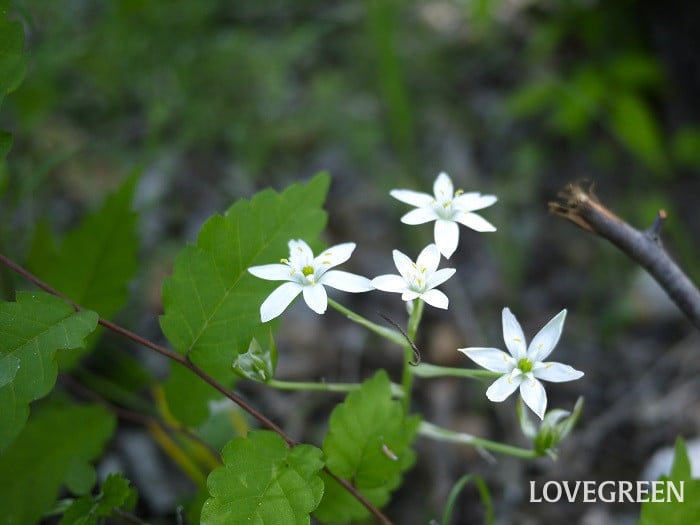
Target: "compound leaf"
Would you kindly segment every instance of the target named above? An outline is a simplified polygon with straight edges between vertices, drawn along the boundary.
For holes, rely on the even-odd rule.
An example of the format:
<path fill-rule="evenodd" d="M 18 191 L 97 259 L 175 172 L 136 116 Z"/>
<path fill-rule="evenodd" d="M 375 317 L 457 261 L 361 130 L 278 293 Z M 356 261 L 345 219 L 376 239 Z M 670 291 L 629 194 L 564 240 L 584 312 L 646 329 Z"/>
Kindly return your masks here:
<path fill-rule="evenodd" d="M 48 394 L 55 384 L 57 373 L 55 355 L 57 350 L 83 347 L 85 337 L 96 328 L 98 315 L 90 311 L 77 312 L 62 300 L 42 292 L 17 292 L 16 302 L 0 302 L 0 377 L 3 384 L 0 388 L 0 451 L 9 445 L 25 424 L 29 411 L 29 403 Z"/>
<path fill-rule="evenodd" d="M 259 308 L 267 295 L 279 284 L 255 278 L 247 270 L 250 266 L 278 261 L 289 254 L 287 244 L 290 239 L 301 238 L 313 243 L 325 226 L 326 214 L 321 208 L 328 188 L 329 176 L 320 173 L 305 185 L 294 184 L 280 194 L 268 189 L 257 194 L 250 201 L 242 200 L 231 206 L 223 216 L 215 215 L 206 222 L 199 233 L 196 245 L 188 245 L 176 258 L 172 276 L 165 280 L 162 294 L 165 314 L 160 319 L 162 330 L 174 347 L 218 380 L 231 382 L 234 377 L 232 364 L 238 355 L 247 351 L 253 338 L 261 327 Z M 200 417 L 194 417 L 191 411 L 181 410 L 172 400 L 174 390 L 183 388 L 181 375 L 176 385 L 166 382 L 165 390 L 173 414 L 186 424 L 195 425 L 201 422 L 204 411 L 198 411 Z M 191 399 L 191 403 L 206 404 L 207 399 Z"/>
<path fill-rule="evenodd" d="M 53 505 L 61 487 L 79 462 L 87 463 L 100 455 L 115 426 L 115 417 L 100 406 L 75 406 L 51 404 L 33 412 L 32 416 L 16 440 L 0 457 L 0 478 L 3 482 L 0 492 L 0 507 L 3 513 L 3 523 L 10 525 L 21 525 L 37 522 Z"/>
<path fill-rule="evenodd" d="M 323 466 L 321 450 L 309 445 L 298 445 L 291 448 L 275 433 L 268 431 L 253 431 L 245 438 L 235 438 L 227 444 L 222 453 L 224 465 L 211 472 L 207 484 L 211 496 L 202 507 L 201 524 L 253 523 L 263 525 L 272 525 L 280 523 L 301 525 L 310 523 L 310 513 L 316 508 L 323 494 L 323 483 L 318 474 Z"/>
<path fill-rule="evenodd" d="M 336 407 L 331 414 L 329 430 L 323 444 L 327 468 L 336 475 L 352 482 L 375 506 L 380 507 L 389 500 L 390 492 L 401 484 L 402 474 L 415 462 L 415 453 L 410 447 L 416 435 L 420 419 L 416 416 L 406 417 L 400 402 L 392 400 L 389 378 L 383 370 L 362 385 L 360 390 L 350 393 L 344 402 Z M 327 483 L 326 493 L 315 515 L 323 521 L 344 521 L 366 517 L 369 512 L 346 493 Z"/>

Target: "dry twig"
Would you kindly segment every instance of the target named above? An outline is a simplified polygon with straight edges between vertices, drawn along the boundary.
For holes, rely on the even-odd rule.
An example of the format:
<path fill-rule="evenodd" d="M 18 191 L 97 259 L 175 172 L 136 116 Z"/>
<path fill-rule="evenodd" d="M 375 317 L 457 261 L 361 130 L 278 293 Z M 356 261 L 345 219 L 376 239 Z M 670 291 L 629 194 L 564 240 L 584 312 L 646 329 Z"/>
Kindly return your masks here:
<path fill-rule="evenodd" d="M 641 232 L 628 224 L 599 202 L 591 189 L 585 190 L 580 184 L 569 184 L 559 193 L 560 201 L 548 203 L 550 212 L 561 216 L 588 231 L 605 238 L 612 243 L 648 271 L 696 328 L 700 329 L 700 292 L 664 249 L 660 237 L 660 230 L 667 213 L 663 210 L 659 210 L 658 215 L 649 229 Z"/>

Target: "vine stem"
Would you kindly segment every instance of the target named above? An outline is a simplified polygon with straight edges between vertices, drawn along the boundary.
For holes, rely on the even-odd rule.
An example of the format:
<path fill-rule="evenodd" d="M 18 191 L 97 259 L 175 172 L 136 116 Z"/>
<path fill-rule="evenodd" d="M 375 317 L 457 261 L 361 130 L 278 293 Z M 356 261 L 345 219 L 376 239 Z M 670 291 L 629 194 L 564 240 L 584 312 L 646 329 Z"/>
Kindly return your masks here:
<path fill-rule="evenodd" d="M 115 323 L 100 317 L 97 323 L 104 327 L 132 341 L 158 353 L 165 357 L 178 363 L 192 372 L 224 396 L 234 402 L 263 426 L 275 432 L 291 447 L 301 444 L 270 419 L 242 398 L 224 386 L 191 361 L 188 356 L 179 354 L 163 346 L 149 340 Z M 0 262 L 44 291 L 61 299 L 72 306 L 77 312 L 86 310 L 18 264 L 0 253 Z M 336 475 L 324 466 L 324 471 L 350 493 L 383 525 L 392 525 L 391 521 L 364 496 L 359 490 L 346 480 Z"/>

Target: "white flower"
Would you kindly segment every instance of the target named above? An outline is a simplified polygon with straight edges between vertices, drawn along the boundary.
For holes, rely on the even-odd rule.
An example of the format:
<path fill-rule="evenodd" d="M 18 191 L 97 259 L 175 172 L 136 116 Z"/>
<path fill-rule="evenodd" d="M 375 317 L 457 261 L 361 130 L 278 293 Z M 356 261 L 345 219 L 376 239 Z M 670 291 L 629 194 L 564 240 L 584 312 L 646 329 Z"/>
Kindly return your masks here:
<path fill-rule="evenodd" d="M 371 290 L 369 279 L 347 272 L 329 269 L 348 260 L 355 248 L 355 243 L 344 243 L 329 248 L 315 258 L 311 249 L 303 240 L 290 240 L 288 244 L 290 252 L 289 259 L 282 259 L 279 264 L 270 264 L 251 267 L 247 270 L 257 277 L 268 280 L 288 281 L 277 288 L 269 295 L 260 307 L 261 322 L 266 322 L 280 315 L 302 291 L 305 302 L 314 311 L 322 315 L 326 310 L 328 301 L 324 285 L 348 292 L 363 292 Z"/>
<path fill-rule="evenodd" d="M 547 400 L 546 393 L 540 381 L 563 382 L 574 380 L 584 376 L 583 372 L 557 362 L 544 362 L 556 345 L 561 335 L 567 311 L 563 310 L 547 323 L 537 334 L 527 348 L 525 339 L 520 324 L 508 308 L 504 308 L 502 313 L 503 335 L 509 354 L 496 348 L 462 348 L 458 350 L 486 369 L 503 374 L 486 391 L 487 398 L 494 402 L 500 402 L 504 400 L 519 387 L 522 400 L 542 419 L 546 410 Z"/>
<path fill-rule="evenodd" d="M 497 197 L 493 195 L 483 195 L 478 192 L 471 192 L 465 193 L 460 190 L 454 191 L 453 183 L 448 175 L 442 171 L 437 177 L 433 186 L 434 195 L 403 189 L 397 189 L 391 190 L 390 195 L 398 200 L 417 207 L 403 216 L 401 220 L 404 224 L 415 225 L 435 221 L 434 232 L 434 238 L 440 252 L 449 259 L 456 249 L 459 241 L 459 223 L 479 232 L 489 232 L 496 231 L 495 227 L 479 215 L 472 212 L 491 206 L 497 201 Z"/>
<path fill-rule="evenodd" d="M 427 303 L 435 307 L 446 309 L 449 301 L 444 293 L 434 288 L 447 280 L 457 271 L 452 268 L 437 269 L 440 259 L 440 254 L 435 244 L 430 244 L 420 253 L 415 263 L 403 253 L 397 250 L 393 250 L 393 258 L 400 275 L 391 274 L 378 276 L 371 281 L 371 285 L 380 290 L 385 291 L 402 293 L 402 300 L 411 301 L 419 297 Z"/>

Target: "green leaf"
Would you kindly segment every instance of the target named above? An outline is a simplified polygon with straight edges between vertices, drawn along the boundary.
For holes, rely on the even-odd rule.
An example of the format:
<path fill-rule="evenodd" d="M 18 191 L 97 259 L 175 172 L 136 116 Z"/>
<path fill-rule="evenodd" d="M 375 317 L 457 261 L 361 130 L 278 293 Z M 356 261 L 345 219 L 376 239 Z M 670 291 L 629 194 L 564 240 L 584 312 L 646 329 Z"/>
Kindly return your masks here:
<path fill-rule="evenodd" d="M 88 463 L 75 458 L 69 465 L 66 473 L 65 482 L 67 487 L 73 494 L 80 495 L 88 494 L 94 486 L 96 478 L 96 473 L 94 468 Z"/>
<path fill-rule="evenodd" d="M 692 523 L 700 523 L 700 479 L 692 479 L 691 472 L 691 467 L 685 444 L 682 438 L 678 436 L 675 446 L 675 456 L 670 476 L 661 476 L 658 483 L 663 483 L 665 502 L 650 501 L 654 494 L 653 485 L 649 486 L 649 501 L 642 503 L 639 525 L 684 525 Z M 682 490 L 682 502 L 678 500 L 673 490 L 668 489 L 666 483 L 672 483 L 677 492 Z"/>
<path fill-rule="evenodd" d="M 662 175 L 666 174 L 668 170 L 668 163 L 664 149 L 661 132 L 653 115 L 648 106 L 636 95 L 629 93 L 624 93 L 613 97 L 610 101 L 610 121 L 613 131 L 630 152 L 634 155 L 650 169 Z"/>
<path fill-rule="evenodd" d="M 130 511 L 135 505 L 137 496 L 135 490 L 130 488 L 128 480 L 124 479 L 119 472 L 108 476 L 103 483 L 99 494 L 92 496 L 84 496 L 73 501 L 65 511 L 60 525 L 93 525 L 98 523 L 100 518 L 110 517 L 115 509 Z"/>
<path fill-rule="evenodd" d="M 201 524 L 251 523 L 272 525 L 280 523 L 301 525 L 310 523 L 310 514 L 317 506 L 323 493 L 323 483 L 318 475 L 323 465 L 321 450 L 309 445 L 298 445 L 290 449 L 277 433 L 267 431 L 254 431 L 246 438 L 234 438 L 222 451 L 224 466 L 215 469 L 209 476 L 207 485 L 211 496 L 202 507 Z"/>
<path fill-rule="evenodd" d="M 374 377 L 366 381 L 359 390 L 349 394 L 344 402 L 336 407 L 331 414 L 329 430 L 323 444 L 327 468 L 336 475 L 350 481 L 376 506 L 380 507 L 388 501 L 391 491 L 400 485 L 403 472 L 413 465 L 416 454 L 410 447 L 416 435 L 420 419 L 416 416 L 406 417 L 400 402 L 392 400 L 389 378 L 384 371 L 379 371 Z M 369 513 L 363 506 L 327 485 L 326 493 L 315 515 L 323 521 L 344 521 L 366 517 Z"/>
<path fill-rule="evenodd" d="M 124 306 L 128 298 L 128 283 L 136 274 L 138 267 L 137 257 L 139 245 L 136 229 L 136 214 L 130 209 L 138 177 L 132 175 L 126 179 L 119 189 L 107 197 L 99 210 L 85 217 L 79 226 L 67 234 L 61 244 L 57 243 L 45 225 L 38 226 L 27 261 L 28 267 L 37 275 L 76 303 L 99 313 L 102 317 L 110 318 Z"/>
<path fill-rule="evenodd" d="M 118 190 L 106 198 L 101 208 L 85 217 L 79 226 L 67 234 L 60 244 L 45 223 L 39 223 L 36 229 L 26 264 L 38 276 L 76 303 L 95 311 L 105 318 L 111 318 L 124 306 L 128 298 L 128 284 L 138 270 L 137 255 L 139 244 L 136 232 L 136 214 L 130 210 L 137 178 L 133 175 L 128 177 Z M 93 347 L 102 332 L 100 326 L 88 339 L 84 351 L 59 356 L 58 362 L 61 370 L 71 369 L 83 354 Z"/>
<path fill-rule="evenodd" d="M 325 226 L 326 214 L 321 208 L 330 182 L 327 174 L 319 174 L 306 185 L 294 184 L 280 194 L 268 189 L 257 194 L 251 201 L 241 200 L 230 207 L 224 216 L 215 215 L 206 222 L 200 231 L 196 245 L 188 245 L 176 258 L 173 275 L 164 282 L 162 294 L 165 314 L 160 319 L 162 330 L 174 347 L 218 380 L 229 382 L 235 377 L 231 365 L 238 355 L 247 351 L 252 340 L 261 327 L 259 308 L 267 295 L 280 284 L 255 278 L 247 270 L 250 266 L 274 262 L 288 255 L 287 243 L 290 239 L 301 238 L 312 244 Z M 168 381 L 165 390 L 173 414 L 187 425 L 198 425 L 202 420 L 203 408 L 198 411 L 199 417 L 180 409 L 172 400 L 175 390 L 184 386 L 181 381 L 177 386 Z M 208 399 L 191 399 L 191 403 L 205 404 Z"/>
<path fill-rule="evenodd" d="M 0 15 L 0 105 L 7 94 L 15 90 L 21 83 L 24 78 L 28 62 L 27 56 L 23 53 L 24 43 L 24 31 L 21 23 L 9 21 L 5 17 L 6 13 L 1 10 Z M 0 162 L 4 159 L 11 147 L 12 143 L 11 135 L 0 129 Z"/>
<path fill-rule="evenodd" d="M 60 299 L 42 292 L 17 292 L 16 302 L 0 302 L 0 376 L 10 380 L 0 388 L 0 452 L 9 445 L 25 424 L 29 411 L 29 403 L 48 394 L 55 384 L 57 373 L 55 358 L 56 351 L 60 349 L 74 349 L 83 346 L 85 337 L 95 329 L 98 319 L 97 313 L 87 311 L 75 312 L 73 308 Z"/>
<path fill-rule="evenodd" d="M 78 462 L 87 463 L 100 455 L 115 426 L 115 417 L 100 406 L 72 406 L 52 404 L 36 410 L 14 443 L 0 455 L 0 479 L 5 480 L 0 495 L 0 507 L 3 513 L 3 523 L 10 525 L 22 525 L 36 522 L 52 507 L 61 487 Z"/>

